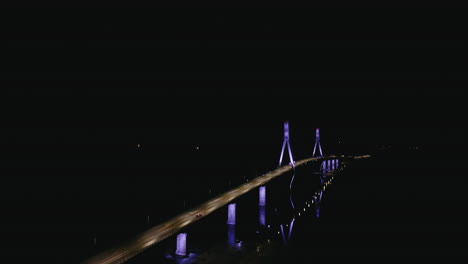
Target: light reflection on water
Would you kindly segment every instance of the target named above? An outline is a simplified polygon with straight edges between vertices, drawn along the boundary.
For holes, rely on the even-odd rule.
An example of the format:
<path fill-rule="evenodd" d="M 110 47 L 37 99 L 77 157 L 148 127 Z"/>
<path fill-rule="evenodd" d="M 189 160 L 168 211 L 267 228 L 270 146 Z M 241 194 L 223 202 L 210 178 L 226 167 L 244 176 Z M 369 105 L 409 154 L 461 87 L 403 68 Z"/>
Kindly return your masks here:
<path fill-rule="evenodd" d="M 305 217 L 310 218 L 319 217 L 320 206 L 320 195 L 314 199 L 312 198 L 315 191 L 325 185 L 327 178 L 322 176 L 318 177 L 312 173 L 320 169 L 321 166 L 314 164 L 313 168 L 302 169 L 284 176 L 282 180 L 275 180 L 267 185 L 270 199 L 265 201 L 266 206 L 260 206 L 254 201 L 258 199 L 259 192 L 253 191 L 236 200 L 238 212 L 237 216 L 239 220 L 234 224 L 226 224 L 226 219 L 228 216 L 228 211 L 227 207 L 219 210 L 225 212 L 215 217 L 208 216 L 206 221 L 220 221 L 224 213 L 224 221 L 227 232 L 224 236 L 224 240 L 228 248 L 247 253 L 257 252 L 267 244 L 274 242 L 282 241 L 284 246 L 288 246 L 288 242 L 293 236 L 296 217 Z M 201 255 L 212 246 L 222 244 L 219 239 L 223 239 L 218 235 L 217 240 L 214 235 L 211 246 L 207 245 L 203 246 L 197 241 L 190 241 L 189 249 L 197 249 Z M 257 221 L 252 221 L 254 220 L 247 215 L 258 216 Z M 298 204 L 303 204 L 303 207 L 299 206 L 295 209 L 294 201 Z M 289 187 L 284 188 L 284 182 L 290 180 L 288 183 Z M 191 229 L 195 230 L 197 224 L 195 223 Z M 331 161 L 330 168 L 334 165 Z M 205 239 L 210 239 L 208 234 Z M 203 229 L 197 231 L 203 233 Z M 215 231 L 209 230 L 210 233 Z M 297 193 L 302 195 L 294 195 Z M 289 196 L 288 199 L 283 199 Z"/>

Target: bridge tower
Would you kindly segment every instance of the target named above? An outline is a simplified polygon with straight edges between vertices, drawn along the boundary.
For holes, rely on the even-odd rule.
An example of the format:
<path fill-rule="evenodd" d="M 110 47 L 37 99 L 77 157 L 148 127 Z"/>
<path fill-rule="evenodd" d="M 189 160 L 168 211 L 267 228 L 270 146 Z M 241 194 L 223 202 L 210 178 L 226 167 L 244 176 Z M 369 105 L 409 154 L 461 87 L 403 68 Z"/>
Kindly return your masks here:
<path fill-rule="evenodd" d="M 317 155 L 318 157 L 323 157 L 322 149 L 321 146 L 320 141 L 320 137 L 319 128 L 316 128 L 316 134 L 315 143 L 313 151 L 313 153 L 312 157 L 316 157 L 316 153 L 317 148 L 318 146 L 318 150 L 317 154 L 318 154 L 319 151 L 320 153 L 320 155 Z"/>
<path fill-rule="evenodd" d="M 295 163 L 293 158 L 291 149 L 290 145 L 289 136 L 289 127 L 288 122 L 287 120 L 284 124 L 284 138 L 281 152 L 280 156 L 279 163 L 278 167 L 280 167 L 282 163 L 283 156 L 286 144 L 287 144 L 288 148 L 290 164 L 291 164 L 293 168 L 295 167 L 294 163 Z"/>

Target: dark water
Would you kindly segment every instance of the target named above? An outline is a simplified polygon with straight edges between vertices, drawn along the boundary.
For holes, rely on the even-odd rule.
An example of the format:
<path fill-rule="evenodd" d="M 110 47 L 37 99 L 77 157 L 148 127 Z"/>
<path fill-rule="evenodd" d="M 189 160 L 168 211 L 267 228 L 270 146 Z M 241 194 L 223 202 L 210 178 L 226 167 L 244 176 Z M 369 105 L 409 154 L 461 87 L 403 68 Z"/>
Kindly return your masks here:
<path fill-rule="evenodd" d="M 445 158 L 434 155 L 435 150 L 402 148 L 375 151 L 371 159 L 351 162 L 334 180 L 324 194 L 319 219 L 305 204 L 319 187 L 318 164 L 299 168 L 295 173 L 292 196 L 289 190 L 289 184 L 293 174 L 289 173 L 267 184 L 266 224 L 271 225 L 271 229 L 259 225 L 258 190 L 253 191 L 236 200 L 237 208 L 236 240 L 243 242 L 242 253 L 258 262 L 275 260 L 279 262 L 316 256 L 338 257 L 343 256 L 423 256 L 442 255 L 446 256 L 465 255 L 463 239 L 466 235 L 465 192 L 466 180 L 464 176 L 465 166 L 461 157 Z M 115 178 L 109 168 L 93 172 L 97 178 L 100 171 L 109 182 L 116 181 L 121 183 L 109 185 L 122 189 L 110 190 L 105 181 L 96 181 L 97 187 L 89 192 L 89 200 L 84 193 L 81 200 L 72 199 L 73 194 L 64 193 L 54 199 L 32 199 L 22 202 L 6 203 L 3 209 L 2 247 L 7 250 L 7 256 L 18 262 L 23 259 L 43 259 L 51 263 L 77 263 L 127 239 L 193 206 L 265 172 L 275 164 L 260 163 L 265 168 L 241 165 L 236 168 L 225 166 L 221 163 L 208 169 L 204 165 L 187 167 L 176 172 L 163 166 L 153 171 L 166 177 L 160 186 L 157 181 L 144 181 L 145 177 L 155 177 L 148 170 L 125 167 L 115 170 Z M 227 208 L 223 207 L 209 216 L 186 228 L 189 252 L 199 256 L 220 246 L 227 248 L 228 241 Z M 175 263 L 166 256 L 174 253 L 176 237 L 171 237 L 132 259 L 128 263 Z M 293 214 L 305 206 L 306 210 L 300 217 L 296 216 L 290 241 L 285 246 L 277 232 L 280 224 L 290 224 Z M 62 184 L 81 186 L 80 178 L 87 171 L 77 169 L 76 171 L 64 170 L 67 175 Z M 272 250 L 256 254 L 256 247 L 264 244 L 270 238 Z M 125 186 L 138 186 L 142 192 L 130 194 L 123 191 Z M 99 192 L 103 192 L 113 197 L 97 200 L 91 198 Z M 37 188 L 44 186 L 43 177 L 37 179 Z M 139 176 L 126 179 L 117 175 L 131 174 Z M 33 190 L 36 186 L 32 184 L 24 187 Z M 55 175 L 62 172 L 56 170 L 50 170 Z M 93 181 L 89 175 L 83 181 Z M 291 197 L 297 210 L 292 209 Z M 30 194 L 36 194 L 42 190 L 36 190 Z"/>

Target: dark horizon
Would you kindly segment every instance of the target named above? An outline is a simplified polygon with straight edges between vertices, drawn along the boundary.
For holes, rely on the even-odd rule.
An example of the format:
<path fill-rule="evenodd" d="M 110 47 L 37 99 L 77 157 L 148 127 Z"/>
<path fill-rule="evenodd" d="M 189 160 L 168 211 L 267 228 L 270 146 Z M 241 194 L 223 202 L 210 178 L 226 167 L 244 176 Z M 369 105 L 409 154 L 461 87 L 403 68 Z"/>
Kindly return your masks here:
<path fill-rule="evenodd" d="M 411 219 L 436 221 L 425 202 L 433 202 L 433 192 L 447 198 L 434 201 L 449 217 L 445 221 L 460 221 L 450 210 L 458 210 L 459 203 L 467 202 L 462 188 L 466 185 L 464 160 L 467 134 L 465 121 L 466 41 L 463 14 L 460 10 L 402 10 L 327 9 L 263 10 L 119 9 L 58 10 L 6 9 L 6 14 L 0 18 L 7 27 L 2 33 L 6 40 L 1 47 L 4 54 L 0 77 L 1 89 L 0 162 L 2 189 L 4 249 L 13 251 L 1 256 L 16 258 L 20 256 L 49 257 L 58 249 L 64 251 L 55 260 L 97 253 L 91 242 L 93 236 L 107 237 L 109 245 L 149 227 L 145 217 L 151 215 L 155 224 L 207 199 L 209 189 L 218 194 L 277 167 L 283 136 L 283 122 L 289 121 L 292 150 L 296 160 L 312 156 L 316 128 L 321 128 L 321 143 L 325 154 L 349 155 L 372 154 L 376 158 L 368 164 L 361 163 L 349 173 L 356 181 L 346 179 L 331 199 L 346 199 L 358 184 L 377 187 L 356 195 L 368 203 L 359 208 L 364 216 L 357 219 L 378 222 L 372 213 L 372 207 L 380 204 L 373 198 L 378 197 L 387 202 L 399 190 L 408 195 L 399 200 Z M 449 189 L 442 180 L 446 169 L 456 184 Z M 341 212 L 336 204 L 330 206 L 329 216 L 339 216 Z M 399 173 L 407 177 L 407 187 L 392 175 Z M 381 215 L 393 207 L 382 201 Z M 33 237 L 26 246 L 22 236 Z M 352 207 L 352 201 L 346 201 L 344 205 Z"/>

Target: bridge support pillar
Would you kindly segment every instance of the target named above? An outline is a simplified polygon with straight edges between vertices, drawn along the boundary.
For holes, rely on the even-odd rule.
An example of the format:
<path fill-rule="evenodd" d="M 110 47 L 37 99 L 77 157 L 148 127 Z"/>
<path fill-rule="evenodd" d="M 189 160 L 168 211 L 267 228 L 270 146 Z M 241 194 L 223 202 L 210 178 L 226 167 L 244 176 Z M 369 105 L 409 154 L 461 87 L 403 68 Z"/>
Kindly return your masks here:
<path fill-rule="evenodd" d="M 178 233 L 177 240 L 176 255 L 182 256 L 186 256 L 187 255 L 186 248 L 186 233 L 180 233 L 179 235 Z"/>
<path fill-rule="evenodd" d="M 325 173 L 329 171 L 327 160 L 323 160 L 321 164 L 321 167 L 322 173 Z"/>
<path fill-rule="evenodd" d="M 259 189 L 259 205 L 261 206 L 265 206 L 266 204 L 266 186 L 260 186 Z"/>
<path fill-rule="evenodd" d="M 234 203 L 232 203 L 228 205 L 228 219 L 227 224 L 233 225 L 236 224 L 236 204 Z"/>

